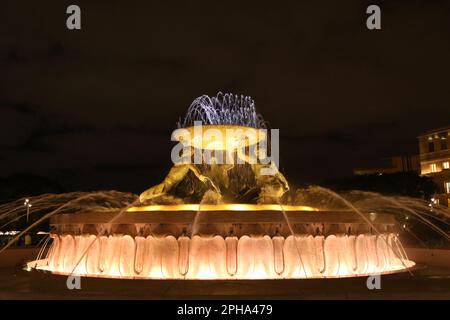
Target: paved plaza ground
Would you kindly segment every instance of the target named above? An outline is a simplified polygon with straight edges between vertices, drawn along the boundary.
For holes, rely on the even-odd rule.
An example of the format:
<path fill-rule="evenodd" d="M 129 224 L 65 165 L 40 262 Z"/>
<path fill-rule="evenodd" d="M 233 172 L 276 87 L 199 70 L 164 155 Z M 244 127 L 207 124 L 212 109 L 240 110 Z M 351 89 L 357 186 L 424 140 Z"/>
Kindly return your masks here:
<path fill-rule="evenodd" d="M 381 277 L 381 290 L 369 290 L 366 285 L 367 277 L 335 279 L 281 280 L 258 280 L 246 281 L 234 280 L 230 281 L 180 280 L 130 280 L 95 278 L 81 278 L 81 290 L 68 290 L 66 284 L 67 277 L 34 271 L 28 273 L 21 268 L 0 268 L 0 299 L 450 299 L 450 269 L 446 268 L 426 267 L 419 267 L 410 273 L 385 275 Z"/>

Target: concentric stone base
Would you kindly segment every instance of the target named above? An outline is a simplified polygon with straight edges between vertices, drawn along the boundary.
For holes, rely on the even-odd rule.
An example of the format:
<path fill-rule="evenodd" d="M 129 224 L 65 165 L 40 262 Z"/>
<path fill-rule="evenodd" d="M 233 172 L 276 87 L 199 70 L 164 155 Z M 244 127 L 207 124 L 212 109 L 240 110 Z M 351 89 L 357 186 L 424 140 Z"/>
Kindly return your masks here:
<path fill-rule="evenodd" d="M 393 234 L 385 234 L 377 236 L 368 234 L 315 236 L 309 235 L 301 235 L 284 237 L 278 236 L 195 236 L 191 238 L 186 236 L 141 236 L 119 235 L 101 236 L 85 234 L 79 235 L 65 235 L 52 234 L 53 242 L 46 259 L 29 263 L 30 267 L 61 274 L 76 274 L 85 276 L 102 277 L 157 279 L 286 279 L 351 277 L 372 274 L 397 272 L 414 266 L 414 262 L 408 260 L 397 237 Z"/>

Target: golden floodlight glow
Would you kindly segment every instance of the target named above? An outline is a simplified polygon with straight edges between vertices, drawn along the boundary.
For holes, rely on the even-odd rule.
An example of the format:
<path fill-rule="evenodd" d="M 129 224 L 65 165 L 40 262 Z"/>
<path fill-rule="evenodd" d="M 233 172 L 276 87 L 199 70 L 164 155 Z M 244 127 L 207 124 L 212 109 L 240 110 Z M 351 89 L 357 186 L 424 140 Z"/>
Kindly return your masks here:
<path fill-rule="evenodd" d="M 108 236 L 92 235 L 52 234 L 52 246 L 46 258 L 28 263 L 28 270 L 35 269 L 49 271 L 56 274 L 128 279 L 194 279 L 198 280 L 267 279 L 317 279 L 365 276 L 403 271 L 416 265 L 396 249 L 401 245 L 396 235 L 391 233 L 381 235 L 361 234 L 357 236 L 339 235 L 298 237 L 291 235 L 286 237 L 265 235 L 257 236 L 203 236 L 195 235 L 191 237 L 184 236 L 176 237 L 172 235 L 159 236 L 149 235 L 147 237 L 116 234 Z M 74 247 L 80 252 L 85 252 L 84 263 L 78 263 L 79 259 L 75 257 Z M 299 264 L 299 250 L 301 250 L 301 258 L 303 262 Z"/>
<path fill-rule="evenodd" d="M 267 204 L 221 204 L 217 205 L 205 204 L 202 205 L 198 204 L 182 204 L 178 205 L 153 205 L 137 207 L 131 207 L 126 211 L 131 212 L 147 211 L 145 212 L 160 211 L 227 211 L 296 211 L 320 211 L 316 208 L 307 206 L 295 205 L 289 205 Z"/>
<path fill-rule="evenodd" d="M 194 126 L 175 130 L 173 137 L 174 141 L 179 141 L 185 145 L 194 147 L 198 149 L 219 150 L 233 150 L 239 147 L 246 147 L 260 142 L 266 140 L 267 136 L 267 131 L 262 129 L 235 125 L 203 125 L 201 126 Z"/>

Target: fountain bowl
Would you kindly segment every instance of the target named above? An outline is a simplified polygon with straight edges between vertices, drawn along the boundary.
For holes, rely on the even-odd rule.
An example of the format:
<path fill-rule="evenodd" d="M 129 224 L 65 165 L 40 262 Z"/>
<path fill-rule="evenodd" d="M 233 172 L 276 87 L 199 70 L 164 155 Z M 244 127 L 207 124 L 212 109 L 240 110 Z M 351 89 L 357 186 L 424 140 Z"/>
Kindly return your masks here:
<path fill-rule="evenodd" d="M 234 204 L 223 205 L 179 205 L 131 207 L 123 213 L 111 212 L 91 212 L 55 215 L 50 219 L 52 243 L 46 258 L 28 263 L 28 267 L 60 274 L 74 274 L 83 276 L 143 279 L 295 279 L 352 277 L 406 271 L 415 264 L 408 259 L 397 236 L 395 218 L 387 214 L 370 214 L 360 216 L 351 211 L 321 211 L 307 206 L 290 206 Z M 196 230 L 191 226 L 196 219 Z"/>

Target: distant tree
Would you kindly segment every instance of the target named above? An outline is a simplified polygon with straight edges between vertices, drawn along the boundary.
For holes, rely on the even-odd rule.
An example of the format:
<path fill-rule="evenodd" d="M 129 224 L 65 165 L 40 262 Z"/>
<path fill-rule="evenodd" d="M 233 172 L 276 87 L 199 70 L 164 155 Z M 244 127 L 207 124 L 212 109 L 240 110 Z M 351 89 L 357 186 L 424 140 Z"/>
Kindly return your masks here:
<path fill-rule="evenodd" d="M 408 196 L 413 197 L 418 197 L 428 199 L 437 191 L 437 186 L 430 178 L 421 176 L 413 172 L 400 172 L 402 173 L 384 174 L 356 175 L 351 177 L 338 179 L 328 180 L 324 182 L 324 185 L 335 190 L 359 190 L 379 192 L 384 194 Z"/>
<path fill-rule="evenodd" d="M 66 190 L 57 182 L 51 179 L 36 175 L 30 174 L 15 174 L 0 179 L 0 203 L 3 203 L 15 200 L 22 197 L 25 197 L 47 193 L 61 193 Z"/>

